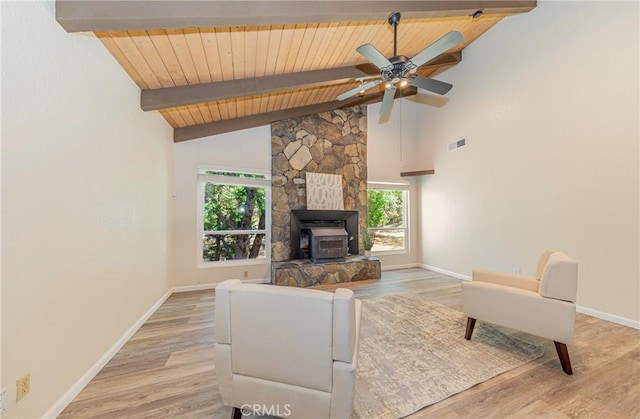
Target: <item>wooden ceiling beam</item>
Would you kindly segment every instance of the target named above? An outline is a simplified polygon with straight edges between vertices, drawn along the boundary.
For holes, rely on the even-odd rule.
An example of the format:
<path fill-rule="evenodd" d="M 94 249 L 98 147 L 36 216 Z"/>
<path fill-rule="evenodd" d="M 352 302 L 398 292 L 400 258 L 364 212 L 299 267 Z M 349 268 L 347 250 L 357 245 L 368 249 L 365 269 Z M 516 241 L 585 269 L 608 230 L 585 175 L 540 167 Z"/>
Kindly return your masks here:
<path fill-rule="evenodd" d="M 141 108 L 145 111 L 164 109 L 249 96 L 268 94 L 274 92 L 313 87 L 331 82 L 342 82 L 364 76 L 379 75 L 379 71 L 373 65 L 366 64 L 362 65 L 342 67 L 261 77 L 225 81 L 156 89 L 142 90 L 141 95 Z M 423 66 L 425 68 L 455 65 L 462 60 L 462 52 L 454 52 L 442 54 Z"/>
<path fill-rule="evenodd" d="M 404 19 L 461 16 L 468 16 L 479 10 L 486 14 L 505 14 L 524 13 L 536 8 L 536 0 L 451 0 L 407 1 L 397 0 L 361 1 L 339 0 L 316 1 L 294 0 L 275 1 L 265 0 L 260 1 L 176 0 L 56 0 L 56 20 L 67 32 L 112 31 L 206 27 L 248 26 L 278 24 L 358 21 L 367 20 L 386 20 L 390 12 L 401 12 Z"/>
<path fill-rule="evenodd" d="M 142 90 L 141 95 L 141 108 L 145 111 L 157 110 L 202 103 L 206 103 L 242 97 L 267 94 L 278 91 L 317 86 L 329 82 L 339 82 L 370 75 L 375 74 L 375 67 L 371 65 L 368 73 L 355 66 L 350 66 L 268 76 L 215 82 L 156 89 Z"/>
<path fill-rule="evenodd" d="M 174 142 L 176 143 L 205 137 L 269 124 L 276 121 L 301 116 L 319 113 L 364 104 L 369 104 L 382 101 L 383 96 L 383 92 L 379 92 L 360 97 L 356 97 L 342 101 L 334 101 L 321 103 L 302 107 L 281 110 L 277 111 L 210 123 L 174 129 Z M 401 90 L 399 88 L 395 96 L 397 98 L 417 95 L 417 88 L 411 86 Z"/>

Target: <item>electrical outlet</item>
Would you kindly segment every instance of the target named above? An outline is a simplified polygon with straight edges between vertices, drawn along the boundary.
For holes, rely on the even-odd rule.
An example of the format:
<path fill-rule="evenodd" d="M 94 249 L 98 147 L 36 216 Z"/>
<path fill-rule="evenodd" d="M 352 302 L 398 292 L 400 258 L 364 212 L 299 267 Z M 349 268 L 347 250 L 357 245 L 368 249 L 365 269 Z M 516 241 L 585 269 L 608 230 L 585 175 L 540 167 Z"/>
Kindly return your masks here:
<path fill-rule="evenodd" d="M 28 394 L 30 390 L 30 373 L 26 373 L 23 377 L 16 381 L 16 402 L 18 402 Z"/>
<path fill-rule="evenodd" d="M 513 270 L 514 273 L 517 274 L 521 274 L 521 269 L 518 267 L 514 267 Z"/>
<path fill-rule="evenodd" d="M 4 413 L 6 410 L 6 388 L 4 388 L 0 393 L 0 414 Z"/>
<path fill-rule="evenodd" d="M 243 276 L 244 278 L 248 278 L 248 271 L 244 270 L 246 271 L 243 271 Z"/>

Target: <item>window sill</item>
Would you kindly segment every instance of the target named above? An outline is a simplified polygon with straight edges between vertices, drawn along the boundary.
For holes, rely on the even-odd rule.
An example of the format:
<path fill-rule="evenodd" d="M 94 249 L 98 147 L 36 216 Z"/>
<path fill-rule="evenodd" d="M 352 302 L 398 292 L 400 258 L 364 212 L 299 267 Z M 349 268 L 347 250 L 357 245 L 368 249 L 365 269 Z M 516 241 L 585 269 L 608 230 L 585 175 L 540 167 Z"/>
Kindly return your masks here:
<path fill-rule="evenodd" d="M 400 250 L 394 250 L 378 251 L 374 251 L 372 252 L 372 256 L 379 256 L 394 255 L 398 255 L 409 254 L 409 253 L 408 249 L 404 249 Z"/>

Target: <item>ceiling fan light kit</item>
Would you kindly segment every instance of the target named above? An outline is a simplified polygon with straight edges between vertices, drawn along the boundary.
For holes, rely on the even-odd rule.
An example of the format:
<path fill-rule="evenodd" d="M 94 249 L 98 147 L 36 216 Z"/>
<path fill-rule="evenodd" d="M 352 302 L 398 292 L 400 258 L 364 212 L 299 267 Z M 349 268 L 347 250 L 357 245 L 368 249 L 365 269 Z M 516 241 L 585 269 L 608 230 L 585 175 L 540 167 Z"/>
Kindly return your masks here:
<path fill-rule="evenodd" d="M 354 96 L 385 82 L 385 91 L 380 112 L 380 116 L 388 115 L 391 111 L 397 88 L 409 85 L 443 95 L 453 88 L 451 84 L 414 74 L 418 68 L 462 41 L 464 36 L 458 31 L 452 30 L 410 59 L 403 55 L 397 55 L 397 29 L 401 16 L 397 11 L 388 16 L 388 22 L 394 29 L 394 47 L 393 56 L 389 58 L 385 57 L 373 44 L 365 44 L 358 47 L 356 51 L 373 64 L 380 70 L 380 79 L 364 83 L 364 78 L 358 79 L 362 85 L 336 96 L 338 100 L 343 100 Z"/>

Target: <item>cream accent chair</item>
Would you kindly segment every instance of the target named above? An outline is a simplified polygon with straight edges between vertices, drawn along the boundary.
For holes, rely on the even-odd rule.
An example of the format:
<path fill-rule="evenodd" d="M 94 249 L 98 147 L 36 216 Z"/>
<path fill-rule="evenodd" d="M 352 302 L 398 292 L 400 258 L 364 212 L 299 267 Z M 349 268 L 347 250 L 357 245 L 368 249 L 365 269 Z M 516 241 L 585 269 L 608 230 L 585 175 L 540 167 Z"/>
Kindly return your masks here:
<path fill-rule="evenodd" d="M 226 280 L 215 288 L 215 366 L 219 389 L 225 405 L 234 407 L 231 417 L 238 418 L 245 412 L 279 415 L 289 418 L 350 418 L 353 412 L 361 305 L 350 289 L 340 289 L 330 292 L 293 287 L 258 284 L 243 284 L 238 280 Z"/>
<path fill-rule="evenodd" d="M 572 370 L 567 347 L 573 340 L 575 320 L 575 304 L 577 289 L 577 279 L 578 267 L 576 262 L 560 251 L 548 250 L 541 257 L 537 267 L 536 277 L 480 270 L 473 270 L 471 282 L 462 282 L 463 310 L 468 319 L 465 338 L 470 341 L 475 324 L 476 319 L 515 329 L 553 340 L 564 372 L 571 375 Z"/>

